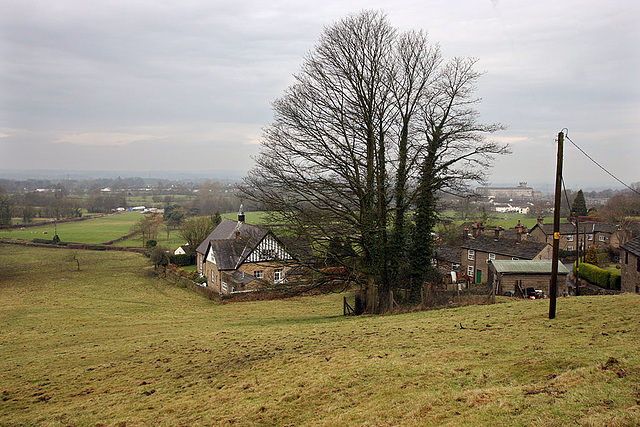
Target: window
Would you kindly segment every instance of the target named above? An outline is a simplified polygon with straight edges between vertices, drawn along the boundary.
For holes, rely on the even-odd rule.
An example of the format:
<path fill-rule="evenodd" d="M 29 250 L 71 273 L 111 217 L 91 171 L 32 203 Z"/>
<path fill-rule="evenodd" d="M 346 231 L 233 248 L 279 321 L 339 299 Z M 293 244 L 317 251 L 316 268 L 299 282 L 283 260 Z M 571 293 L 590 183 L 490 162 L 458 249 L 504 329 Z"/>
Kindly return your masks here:
<path fill-rule="evenodd" d="M 567 248 L 568 251 L 572 251 L 574 250 L 574 246 L 570 245 L 568 245 Z"/>
<path fill-rule="evenodd" d="M 573 242 L 574 240 L 574 236 L 572 235 L 567 235 L 567 241 L 569 242 Z"/>
<path fill-rule="evenodd" d="M 625 252 L 625 264 L 627 265 L 629 263 L 628 260 L 628 252 Z"/>
<path fill-rule="evenodd" d="M 489 253 L 488 256 L 487 263 L 488 263 L 493 260 L 495 260 L 495 254 L 491 253 Z"/>
<path fill-rule="evenodd" d="M 474 268 L 472 265 L 469 265 L 467 268 L 467 275 L 472 277 L 473 276 Z"/>
<path fill-rule="evenodd" d="M 222 290 L 222 292 L 227 292 L 227 284 L 226 282 L 222 282 L 221 286 Z"/>
<path fill-rule="evenodd" d="M 512 260 L 519 260 L 519 258 L 517 257 L 512 257 Z"/>
<path fill-rule="evenodd" d="M 599 241 L 601 242 L 605 242 L 606 240 L 606 236 L 604 235 L 599 235 Z"/>
<path fill-rule="evenodd" d="M 275 269 L 274 272 L 274 283 L 278 283 L 282 282 L 283 278 L 283 269 Z"/>
<path fill-rule="evenodd" d="M 263 279 L 264 277 L 264 271 L 262 270 L 255 270 L 253 273 L 254 277 L 258 279 Z"/>
<path fill-rule="evenodd" d="M 588 240 L 591 241 L 593 241 L 593 234 L 589 234 L 588 236 Z"/>
<path fill-rule="evenodd" d="M 458 263 L 452 263 L 452 268 L 453 270 L 457 270 L 460 266 L 460 264 Z"/>
<path fill-rule="evenodd" d="M 468 260 L 474 260 L 475 258 L 475 251 L 470 249 L 468 251 Z"/>

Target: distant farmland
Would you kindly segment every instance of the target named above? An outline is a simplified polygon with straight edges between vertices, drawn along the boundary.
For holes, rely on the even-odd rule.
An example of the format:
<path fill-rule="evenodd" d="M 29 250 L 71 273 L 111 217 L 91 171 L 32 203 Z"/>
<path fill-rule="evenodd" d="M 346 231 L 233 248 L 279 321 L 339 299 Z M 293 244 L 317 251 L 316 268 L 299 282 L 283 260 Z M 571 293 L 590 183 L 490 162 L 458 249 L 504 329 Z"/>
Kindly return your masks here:
<path fill-rule="evenodd" d="M 52 239 L 57 227 L 57 233 L 62 241 L 71 242 L 97 244 L 116 239 L 130 233 L 133 225 L 141 218 L 143 214 L 134 212 L 128 212 L 119 214 L 73 222 L 61 222 L 56 224 L 50 223 L 42 226 L 28 227 L 24 229 L 4 229 L 0 230 L 0 237 L 16 239 L 32 239 L 37 238 Z"/>

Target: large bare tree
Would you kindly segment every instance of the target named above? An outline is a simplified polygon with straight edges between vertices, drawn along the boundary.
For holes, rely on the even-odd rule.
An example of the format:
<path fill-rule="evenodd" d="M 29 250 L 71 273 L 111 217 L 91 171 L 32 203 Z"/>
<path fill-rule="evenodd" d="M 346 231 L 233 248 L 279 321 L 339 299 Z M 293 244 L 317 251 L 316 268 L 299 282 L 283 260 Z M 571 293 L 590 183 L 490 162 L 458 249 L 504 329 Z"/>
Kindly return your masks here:
<path fill-rule="evenodd" d="M 478 124 L 473 94 L 479 74 L 472 69 L 476 60 L 454 59 L 445 63 L 438 47 L 429 43 L 426 33 L 418 31 L 402 33 L 390 25 L 385 15 L 374 11 L 362 11 L 326 28 L 315 48 L 307 55 L 294 83 L 274 104 L 274 122 L 265 130 L 261 150 L 254 167 L 245 180 L 245 195 L 273 213 L 279 223 L 290 225 L 295 233 L 307 236 L 317 254 L 330 254 L 338 235 L 352 256 L 339 257 L 368 292 L 369 311 L 385 311 L 390 290 L 421 286 L 426 274 L 412 274 L 418 263 L 410 260 L 429 257 L 437 191 L 463 191 L 467 180 L 479 180 L 493 155 L 506 153 L 508 147 L 485 140 L 484 134 L 498 130 L 502 126 Z M 417 232 L 409 233 L 412 226 L 410 214 L 415 208 Z M 428 235 L 427 241 L 416 246 L 414 241 Z"/>

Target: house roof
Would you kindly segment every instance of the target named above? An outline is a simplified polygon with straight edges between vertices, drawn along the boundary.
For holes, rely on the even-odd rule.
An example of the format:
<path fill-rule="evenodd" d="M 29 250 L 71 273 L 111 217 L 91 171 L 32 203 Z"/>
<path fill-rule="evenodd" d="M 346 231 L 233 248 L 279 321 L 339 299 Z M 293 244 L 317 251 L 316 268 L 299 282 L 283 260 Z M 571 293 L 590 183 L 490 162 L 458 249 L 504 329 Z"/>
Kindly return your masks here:
<path fill-rule="evenodd" d="M 439 246 L 435 248 L 435 258 L 439 260 L 445 261 L 447 262 L 460 264 L 462 255 L 462 249 L 457 247 L 443 246 Z"/>
<path fill-rule="evenodd" d="M 620 248 L 626 251 L 631 253 L 636 256 L 640 257 L 640 237 L 636 237 L 636 238 L 630 240 L 621 245 L 620 244 Z"/>
<path fill-rule="evenodd" d="M 245 240 L 249 239 L 257 241 L 261 240 L 267 233 L 267 231 L 255 226 L 241 222 L 225 219 L 217 226 L 197 248 L 196 252 L 203 254 L 205 254 L 209 246 L 209 242 L 216 240 L 222 240 L 235 239 L 235 233 L 237 227 L 240 232 L 239 238 Z"/>
<path fill-rule="evenodd" d="M 307 263 L 312 262 L 312 251 L 306 239 L 299 237 L 277 238 L 272 232 L 250 224 L 229 220 L 224 220 L 216 228 L 196 250 L 206 256 L 208 250 L 212 250 L 219 270 L 223 271 L 235 270 L 244 262 L 265 237 L 269 235 L 282 246 L 290 256 L 299 261 Z"/>
<path fill-rule="evenodd" d="M 579 225 L 579 234 L 588 233 L 586 234 L 595 233 L 608 233 L 612 234 L 616 231 L 615 227 L 609 224 L 596 222 L 581 222 Z M 576 233 L 576 226 L 572 223 L 559 223 L 559 231 L 561 235 L 570 235 Z M 532 232 L 537 228 L 541 229 L 545 235 L 553 235 L 554 229 L 554 224 L 537 224 L 529 231 Z"/>
<path fill-rule="evenodd" d="M 552 266 L 552 260 L 492 260 L 491 263 L 497 272 L 503 274 L 551 274 Z M 562 263 L 558 261 L 558 274 L 568 274 L 569 272 L 567 268 Z"/>
<path fill-rule="evenodd" d="M 475 238 L 470 239 L 461 246 L 465 249 L 470 249 L 478 251 L 526 259 L 533 259 L 543 250 L 549 245 L 546 243 L 541 243 L 529 241 L 519 241 L 512 239 L 500 238 L 496 239 L 492 237 L 480 235 Z"/>

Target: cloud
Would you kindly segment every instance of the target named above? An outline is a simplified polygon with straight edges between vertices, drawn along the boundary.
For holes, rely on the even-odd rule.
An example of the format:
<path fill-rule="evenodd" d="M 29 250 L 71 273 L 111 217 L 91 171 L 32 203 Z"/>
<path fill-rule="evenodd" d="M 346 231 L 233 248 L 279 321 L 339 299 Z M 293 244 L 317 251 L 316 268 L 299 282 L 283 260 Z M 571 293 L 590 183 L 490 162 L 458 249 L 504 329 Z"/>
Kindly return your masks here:
<path fill-rule="evenodd" d="M 480 69 L 488 71 L 480 80 L 477 95 L 483 98 L 479 116 L 484 123 L 504 123 L 509 128 L 492 136 L 495 140 L 512 143 L 513 155 L 499 159 L 493 173 L 501 181 L 553 181 L 554 139 L 560 129 L 568 127 L 584 146 L 606 163 L 619 166 L 631 181 L 639 181 L 633 159 L 640 157 L 640 131 L 636 123 L 640 113 L 640 53 L 637 24 L 640 14 L 640 3 L 630 0 L 603 2 L 577 0 L 525 2 L 472 1 L 422 2 L 414 0 L 327 0 L 320 3 L 308 2 L 240 0 L 233 2 L 193 0 L 175 1 L 115 0 L 103 2 L 76 0 L 5 0 L 0 20 L 3 36 L 0 41 L 0 168 L 41 167 L 57 157 L 69 167 L 121 169 L 134 166 L 139 170 L 152 167 L 248 169 L 252 164 L 251 155 L 257 153 L 262 128 L 272 120 L 271 102 L 282 94 L 326 25 L 363 9 L 380 9 L 387 13 L 390 23 L 402 30 L 427 29 L 432 42 L 439 43 L 445 56 L 478 56 Z M 569 158 L 567 180 L 592 180 L 594 175 Z M 600 150 L 604 136 L 627 151 Z"/>
<path fill-rule="evenodd" d="M 112 132 L 87 132 L 83 133 L 68 134 L 59 136 L 54 142 L 59 143 L 68 143 L 77 145 L 92 146 L 123 146 L 132 144 L 137 142 L 158 139 L 160 138 L 152 135 L 131 134 Z"/>

